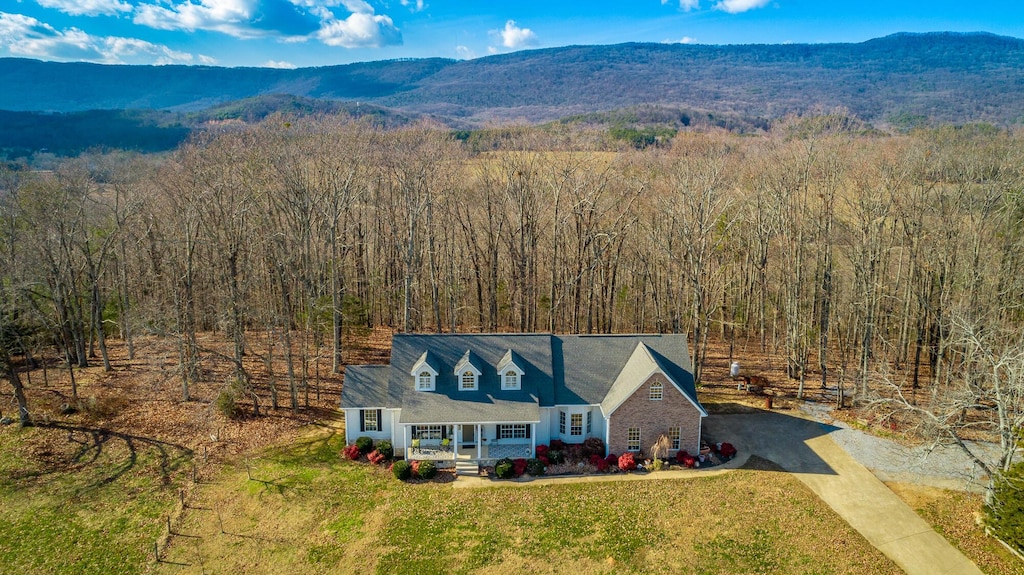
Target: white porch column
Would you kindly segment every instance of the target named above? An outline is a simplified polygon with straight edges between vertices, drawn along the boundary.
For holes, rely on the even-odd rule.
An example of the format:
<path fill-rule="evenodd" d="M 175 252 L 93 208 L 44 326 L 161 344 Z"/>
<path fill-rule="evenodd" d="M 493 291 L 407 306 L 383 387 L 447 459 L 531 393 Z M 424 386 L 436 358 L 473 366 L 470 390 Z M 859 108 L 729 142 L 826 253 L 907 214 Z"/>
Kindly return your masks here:
<path fill-rule="evenodd" d="M 482 433 L 482 424 L 475 424 L 475 434 L 477 445 L 477 460 L 482 459 L 482 444 L 483 440 Z"/>
<path fill-rule="evenodd" d="M 530 425 L 531 431 L 530 435 L 531 439 L 531 450 L 529 458 L 533 458 L 536 453 L 536 423 L 531 423 Z"/>

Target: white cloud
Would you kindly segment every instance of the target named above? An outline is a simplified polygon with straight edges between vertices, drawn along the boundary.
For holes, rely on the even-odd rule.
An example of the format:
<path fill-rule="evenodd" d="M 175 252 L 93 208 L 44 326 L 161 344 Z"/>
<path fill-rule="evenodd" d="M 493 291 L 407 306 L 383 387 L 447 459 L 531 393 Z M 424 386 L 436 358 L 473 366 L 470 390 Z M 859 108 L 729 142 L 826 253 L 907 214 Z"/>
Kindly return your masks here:
<path fill-rule="evenodd" d="M 289 62 L 283 61 L 278 61 L 270 60 L 261 65 L 262 67 L 278 69 L 295 69 L 298 67 L 296 65 Z"/>
<path fill-rule="evenodd" d="M 401 33 L 394 25 L 390 17 L 383 15 L 374 15 L 371 8 L 371 12 L 354 12 L 347 18 L 343 20 L 333 20 L 325 22 L 316 35 L 321 42 L 330 46 L 338 46 L 347 48 L 378 47 L 390 45 L 398 45 L 402 43 Z"/>
<path fill-rule="evenodd" d="M 720 0 L 715 4 L 714 8 L 731 14 L 735 14 L 745 12 L 754 9 L 763 7 L 768 4 L 770 0 Z"/>
<path fill-rule="evenodd" d="M 76 28 L 58 30 L 50 25 L 28 16 L 0 12 L 0 48 L 5 48 L 11 55 L 53 60 L 82 61 L 110 64 L 185 64 L 193 62 L 193 55 L 139 39 L 110 36 L 104 37 L 90 35 Z"/>
<path fill-rule="evenodd" d="M 140 4 L 136 9 L 134 19 L 135 23 L 157 29 L 194 31 L 199 30 L 213 31 L 244 39 L 270 37 L 287 42 L 301 42 L 316 38 L 326 45 L 350 48 L 377 47 L 402 44 L 401 34 L 389 16 L 375 14 L 374 8 L 364 0 L 171 0 L 160 4 Z M 349 14 L 338 18 L 333 9 L 340 7 Z"/>
<path fill-rule="evenodd" d="M 103 15 L 116 15 L 122 12 L 130 12 L 134 9 L 131 4 L 118 0 L 35 0 L 39 5 L 45 8 L 52 8 L 71 15 L 86 15 L 90 16 Z"/>
<path fill-rule="evenodd" d="M 424 0 L 414 0 L 416 1 L 408 0 L 400 0 L 401 5 L 407 7 L 412 7 L 412 11 L 416 12 L 420 12 L 424 10 L 425 6 Z"/>
<path fill-rule="evenodd" d="M 199 54 L 198 59 L 199 63 L 205 65 L 216 65 L 218 61 L 214 58 L 209 56 Z"/>
<path fill-rule="evenodd" d="M 666 40 L 665 43 L 670 44 L 695 44 L 699 43 L 697 39 L 687 36 L 685 36 L 678 40 Z"/>
<path fill-rule="evenodd" d="M 470 48 L 466 46 L 462 45 L 458 45 L 455 49 L 458 58 L 466 60 L 476 58 L 476 53 Z"/>
<path fill-rule="evenodd" d="M 530 46 L 534 46 L 538 44 L 537 36 L 531 29 L 518 27 L 514 20 L 508 20 L 505 25 L 504 29 L 500 31 L 501 43 L 506 48 L 515 50 Z"/>
<path fill-rule="evenodd" d="M 699 8 L 699 0 L 679 0 L 679 6 L 681 10 L 685 11 L 689 11 L 694 10 Z M 669 3 L 669 0 L 662 0 L 662 4 L 664 5 Z"/>

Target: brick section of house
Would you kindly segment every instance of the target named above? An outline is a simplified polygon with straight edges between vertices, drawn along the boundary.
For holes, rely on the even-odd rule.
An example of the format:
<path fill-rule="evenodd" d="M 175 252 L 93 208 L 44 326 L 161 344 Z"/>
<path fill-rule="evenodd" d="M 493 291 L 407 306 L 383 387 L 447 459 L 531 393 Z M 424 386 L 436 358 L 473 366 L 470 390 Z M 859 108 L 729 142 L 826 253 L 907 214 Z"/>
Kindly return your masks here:
<path fill-rule="evenodd" d="M 612 413 L 609 424 L 608 448 L 610 453 L 621 454 L 626 451 L 628 428 L 639 427 L 641 431 L 641 452 L 648 455 L 651 448 L 662 434 L 667 436 L 670 427 L 680 426 L 680 447 L 692 453 L 698 453 L 699 446 L 701 418 L 699 410 L 672 384 L 661 373 L 655 373 L 650 377 Z M 655 382 L 660 382 L 663 387 L 663 398 L 659 400 L 650 400 L 650 387 Z"/>

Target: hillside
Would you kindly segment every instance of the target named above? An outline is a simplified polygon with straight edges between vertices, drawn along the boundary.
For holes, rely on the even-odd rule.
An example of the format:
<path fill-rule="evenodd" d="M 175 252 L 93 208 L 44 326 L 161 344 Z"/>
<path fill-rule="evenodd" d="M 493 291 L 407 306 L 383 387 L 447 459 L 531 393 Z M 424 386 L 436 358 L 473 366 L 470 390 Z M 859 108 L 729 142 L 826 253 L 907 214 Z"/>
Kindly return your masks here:
<path fill-rule="evenodd" d="M 793 112 L 841 107 L 876 125 L 930 122 L 1016 124 L 1024 120 L 1024 40 L 985 34 L 932 33 L 895 35 L 854 44 L 734 45 L 726 46 L 647 44 L 566 47 L 519 52 L 465 61 L 439 59 L 401 60 L 293 70 L 170 66 L 107 66 L 79 63 L 56 63 L 0 58 L 0 84 L 19 88 L 0 92 L 0 110 L 66 112 L 100 109 L 156 109 L 172 111 L 197 111 L 235 100 L 273 94 L 375 104 L 405 113 L 438 115 L 459 126 L 522 120 L 536 122 L 645 104 L 668 105 L 768 120 Z"/>

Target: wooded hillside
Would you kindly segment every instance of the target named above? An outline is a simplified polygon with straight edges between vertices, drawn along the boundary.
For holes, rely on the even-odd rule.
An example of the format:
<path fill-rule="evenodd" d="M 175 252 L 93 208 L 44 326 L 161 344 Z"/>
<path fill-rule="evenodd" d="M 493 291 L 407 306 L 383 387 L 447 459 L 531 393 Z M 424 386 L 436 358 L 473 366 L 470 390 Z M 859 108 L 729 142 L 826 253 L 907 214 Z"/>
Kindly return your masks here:
<path fill-rule="evenodd" d="M 161 109 L 173 111 L 198 111 L 231 101 L 265 95 L 283 95 L 374 104 L 409 114 L 431 114 L 458 128 L 475 127 L 501 122 L 537 122 L 646 104 L 677 107 L 742 117 L 748 122 L 775 120 L 788 114 L 844 108 L 871 124 L 903 127 L 943 123 L 989 122 L 1005 127 L 1024 120 L 1024 40 L 985 34 L 899 34 L 855 44 L 731 45 L 626 44 L 606 46 L 576 46 L 519 52 L 464 61 L 437 59 L 385 61 L 292 70 L 195 66 L 108 66 L 80 63 L 52 63 L 0 58 L 0 85 L 13 87 L 0 93 L 0 110 L 68 112 L 101 109 Z"/>

